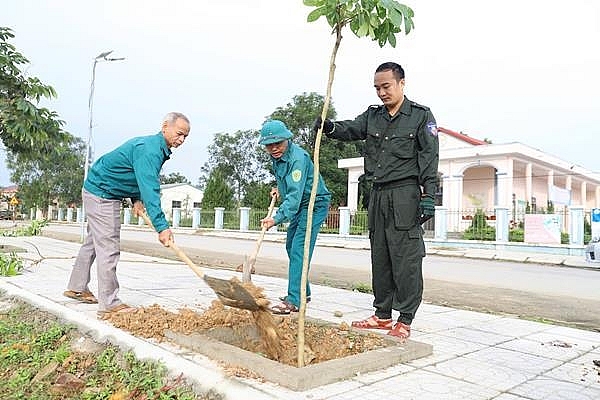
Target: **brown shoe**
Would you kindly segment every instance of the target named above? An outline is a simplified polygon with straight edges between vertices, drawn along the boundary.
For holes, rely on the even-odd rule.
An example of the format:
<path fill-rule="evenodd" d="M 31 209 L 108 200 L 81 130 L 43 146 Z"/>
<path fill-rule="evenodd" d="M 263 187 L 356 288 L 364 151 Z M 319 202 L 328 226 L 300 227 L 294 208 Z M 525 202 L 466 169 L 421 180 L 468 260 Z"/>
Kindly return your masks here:
<path fill-rule="evenodd" d="M 392 330 L 392 322 L 391 318 L 389 319 L 381 319 L 376 316 L 377 315 L 373 315 L 368 318 L 363 320 L 357 321 L 352 321 L 352 327 L 363 329 L 375 329 Z"/>
<path fill-rule="evenodd" d="M 411 329 L 410 325 L 402 323 L 403 322 L 398 322 L 394 325 L 393 329 L 388 332 L 388 336 L 389 335 L 405 340 L 409 338 Z"/>
<path fill-rule="evenodd" d="M 282 301 L 282 302 L 272 307 L 271 308 L 271 312 L 276 315 L 288 315 L 293 312 L 297 312 L 300 310 L 294 304 L 290 303 L 287 301 Z"/>
<path fill-rule="evenodd" d="M 68 291 L 63 292 L 63 295 L 69 298 L 71 298 L 87 304 L 97 304 L 98 302 L 95 296 L 89 291 L 78 292 L 70 290 L 66 290 Z"/>

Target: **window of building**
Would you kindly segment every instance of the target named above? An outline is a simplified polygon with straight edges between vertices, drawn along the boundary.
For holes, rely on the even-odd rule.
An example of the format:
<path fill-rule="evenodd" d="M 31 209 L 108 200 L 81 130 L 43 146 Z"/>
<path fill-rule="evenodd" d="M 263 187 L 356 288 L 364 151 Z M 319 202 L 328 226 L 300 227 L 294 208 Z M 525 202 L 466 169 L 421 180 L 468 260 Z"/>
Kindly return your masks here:
<path fill-rule="evenodd" d="M 172 208 L 181 208 L 181 201 L 172 201 Z"/>

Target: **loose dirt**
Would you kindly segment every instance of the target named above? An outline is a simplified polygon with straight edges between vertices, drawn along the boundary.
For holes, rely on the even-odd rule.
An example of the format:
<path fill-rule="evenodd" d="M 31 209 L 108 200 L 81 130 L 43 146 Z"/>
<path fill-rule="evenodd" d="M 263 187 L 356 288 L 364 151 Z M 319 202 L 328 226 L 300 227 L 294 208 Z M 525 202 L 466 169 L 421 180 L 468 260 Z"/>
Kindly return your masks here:
<path fill-rule="evenodd" d="M 108 320 L 117 327 L 128 331 L 137 336 L 163 341 L 167 330 L 182 334 L 201 333 L 219 327 L 228 327 L 242 334 L 255 324 L 255 318 L 250 311 L 227 307 L 216 299 L 207 310 L 201 313 L 187 308 L 180 309 L 177 313 L 166 310 L 157 305 L 141 308 L 136 312 L 111 315 Z M 305 325 L 305 365 L 313 364 L 356 354 L 384 347 L 387 343 L 382 336 L 371 333 L 361 334 L 351 331 L 347 324 L 343 323 L 337 326 L 323 325 L 307 321 Z M 297 322 L 294 317 L 269 316 L 274 322 L 280 349 L 274 352 L 268 340 L 260 340 L 247 336 L 238 347 L 251 352 L 260 354 L 284 364 L 297 366 Z"/>

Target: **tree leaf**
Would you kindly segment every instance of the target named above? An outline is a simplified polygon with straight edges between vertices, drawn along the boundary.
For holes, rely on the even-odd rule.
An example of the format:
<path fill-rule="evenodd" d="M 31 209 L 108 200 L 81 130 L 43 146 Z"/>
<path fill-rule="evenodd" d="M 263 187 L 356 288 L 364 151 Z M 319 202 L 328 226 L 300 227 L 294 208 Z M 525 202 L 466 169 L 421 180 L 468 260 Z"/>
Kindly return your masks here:
<path fill-rule="evenodd" d="M 307 6 L 314 7 L 319 7 L 325 4 L 325 0 L 303 0 L 303 4 Z"/>
<path fill-rule="evenodd" d="M 321 8 L 317 8 L 309 13 L 307 17 L 307 22 L 313 22 L 315 21 L 322 16 L 325 9 L 324 7 L 319 7 Z"/>
<path fill-rule="evenodd" d="M 387 39 L 391 46 L 394 48 L 396 47 L 396 38 L 394 33 L 393 32 L 389 32 Z"/>

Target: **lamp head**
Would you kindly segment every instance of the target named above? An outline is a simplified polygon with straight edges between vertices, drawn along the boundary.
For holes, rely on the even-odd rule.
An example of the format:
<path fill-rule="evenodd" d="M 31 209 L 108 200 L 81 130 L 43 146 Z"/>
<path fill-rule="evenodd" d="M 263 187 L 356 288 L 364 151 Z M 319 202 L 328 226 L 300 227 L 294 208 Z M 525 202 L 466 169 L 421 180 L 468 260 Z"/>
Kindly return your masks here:
<path fill-rule="evenodd" d="M 112 50 L 110 51 L 102 52 L 102 53 L 98 55 L 95 59 L 100 59 L 105 58 L 114 51 L 112 51 Z"/>

